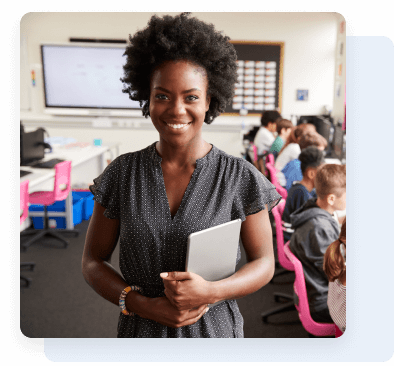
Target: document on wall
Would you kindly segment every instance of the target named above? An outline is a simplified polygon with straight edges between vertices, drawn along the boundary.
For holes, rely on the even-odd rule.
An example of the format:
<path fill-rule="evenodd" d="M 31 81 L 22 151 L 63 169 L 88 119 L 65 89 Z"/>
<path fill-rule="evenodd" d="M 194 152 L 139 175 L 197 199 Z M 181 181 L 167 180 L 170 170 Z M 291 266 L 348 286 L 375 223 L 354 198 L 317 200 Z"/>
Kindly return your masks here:
<path fill-rule="evenodd" d="M 233 100 L 232 108 L 235 110 L 239 109 L 243 106 L 248 110 L 270 110 L 275 109 L 276 97 L 275 83 L 277 75 L 277 63 L 274 61 L 265 61 L 237 60 L 237 67 L 238 81 L 235 90 L 235 96 Z M 269 96 L 269 102 L 262 103 L 262 96 Z"/>

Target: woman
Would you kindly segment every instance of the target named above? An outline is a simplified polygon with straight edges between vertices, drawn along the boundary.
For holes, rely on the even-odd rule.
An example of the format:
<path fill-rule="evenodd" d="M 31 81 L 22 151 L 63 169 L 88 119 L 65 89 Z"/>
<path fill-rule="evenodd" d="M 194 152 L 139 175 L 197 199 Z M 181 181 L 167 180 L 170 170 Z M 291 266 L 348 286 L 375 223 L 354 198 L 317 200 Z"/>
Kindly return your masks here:
<path fill-rule="evenodd" d="M 243 337 L 243 320 L 234 299 L 250 294 L 268 283 L 272 277 L 274 269 L 272 237 L 268 212 L 281 198 L 274 188 L 253 166 L 242 159 L 229 156 L 202 139 L 202 124 L 211 123 L 231 99 L 236 78 L 236 54 L 227 37 L 215 31 L 213 26 L 182 14 L 177 16 L 152 17 L 147 27 L 130 38 L 130 44 L 126 50 L 127 59 L 123 81 L 131 99 L 140 101 L 144 115 L 150 117 L 160 136 L 159 141 L 140 151 L 122 155 L 115 159 L 95 181 L 90 190 L 95 194 L 95 206 L 87 234 L 82 263 L 83 276 L 96 292 L 121 308 L 118 326 L 118 337 Z M 215 282 L 207 282 L 196 274 L 185 272 L 187 238 L 191 233 L 224 223 L 237 218 L 242 218 L 241 237 L 249 262 L 231 277 Z M 108 262 L 117 243 L 120 238 L 120 267 L 123 277 L 112 268 Z M 208 309 L 207 305 L 223 299 L 226 301 Z"/>

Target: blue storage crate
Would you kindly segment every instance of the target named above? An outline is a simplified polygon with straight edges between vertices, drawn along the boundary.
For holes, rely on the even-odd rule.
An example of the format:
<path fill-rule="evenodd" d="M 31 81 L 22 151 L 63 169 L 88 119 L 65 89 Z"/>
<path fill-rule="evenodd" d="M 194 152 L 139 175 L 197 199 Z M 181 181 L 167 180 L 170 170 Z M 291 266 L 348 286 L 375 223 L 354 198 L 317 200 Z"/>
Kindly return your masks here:
<path fill-rule="evenodd" d="M 76 225 L 82 222 L 83 200 L 80 196 L 72 192 L 73 204 L 73 224 Z M 65 200 L 61 201 L 56 201 L 53 205 L 47 206 L 48 212 L 65 212 Z M 48 220 L 54 220 L 56 223 L 56 229 L 66 229 L 67 225 L 66 221 L 66 217 L 55 217 L 51 216 Z M 44 229 L 44 217 L 31 217 L 35 229 Z M 34 212 L 43 212 L 43 205 L 29 205 L 29 211 Z"/>
<path fill-rule="evenodd" d="M 82 219 L 85 220 L 89 220 L 93 212 L 94 204 L 94 199 L 93 201 L 94 196 L 90 191 L 86 190 L 76 190 L 78 191 L 73 191 L 73 194 L 75 194 L 79 196 L 83 199 L 82 210 Z"/>

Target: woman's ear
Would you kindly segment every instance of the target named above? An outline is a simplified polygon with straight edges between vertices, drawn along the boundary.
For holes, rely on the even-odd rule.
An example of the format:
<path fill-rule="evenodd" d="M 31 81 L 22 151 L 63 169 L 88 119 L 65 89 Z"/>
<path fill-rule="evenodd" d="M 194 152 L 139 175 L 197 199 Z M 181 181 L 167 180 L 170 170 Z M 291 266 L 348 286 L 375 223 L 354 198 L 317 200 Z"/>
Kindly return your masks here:
<path fill-rule="evenodd" d="M 211 96 L 209 95 L 207 95 L 206 102 L 206 112 L 208 111 L 210 106 Z"/>

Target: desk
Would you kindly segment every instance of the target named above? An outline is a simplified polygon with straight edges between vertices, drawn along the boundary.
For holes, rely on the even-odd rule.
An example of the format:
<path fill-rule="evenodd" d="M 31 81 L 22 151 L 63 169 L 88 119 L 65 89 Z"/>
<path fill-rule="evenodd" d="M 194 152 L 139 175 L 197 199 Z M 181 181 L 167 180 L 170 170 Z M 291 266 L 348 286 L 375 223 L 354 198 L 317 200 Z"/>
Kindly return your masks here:
<path fill-rule="evenodd" d="M 48 160 L 56 158 L 72 161 L 72 168 L 71 183 L 73 188 L 77 184 L 86 186 L 94 181 L 92 180 L 99 175 L 105 168 L 107 164 L 105 154 L 109 151 L 112 160 L 119 155 L 119 144 L 116 143 L 105 146 L 98 146 L 76 147 L 69 148 L 63 147 L 55 147 L 51 153 L 47 153 L 44 160 Z M 29 179 L 29 193 L 36 191 L 48 191 L 53 190 L 55 170 L 51 169 L 34 168 L 27 166 L 21 166 L 22 171 L 23 170 L 32 172 L 20 178 L 20 183 Z M 67 229 L 74 229 L 73 221 L 72 194 L 69 194 L 66 200 L 66 208 L 64 213 L 54 212 L 48 212 L 48 216 L 66 216 Z M 21 226 L 21 231 L 30 225 L 30 220 L 25 220 L 26 224 Z M 28 216 L 42 216 L 42 214 L 30 212 Z"/>

